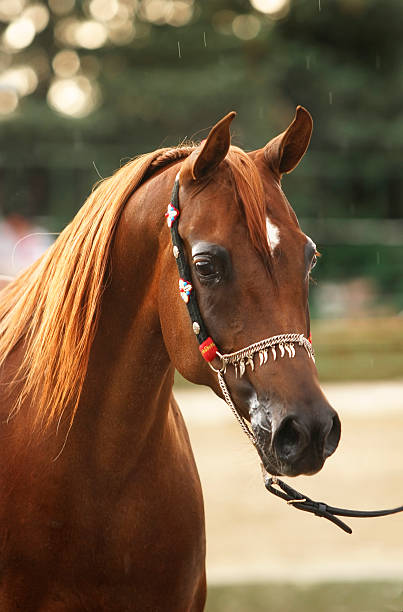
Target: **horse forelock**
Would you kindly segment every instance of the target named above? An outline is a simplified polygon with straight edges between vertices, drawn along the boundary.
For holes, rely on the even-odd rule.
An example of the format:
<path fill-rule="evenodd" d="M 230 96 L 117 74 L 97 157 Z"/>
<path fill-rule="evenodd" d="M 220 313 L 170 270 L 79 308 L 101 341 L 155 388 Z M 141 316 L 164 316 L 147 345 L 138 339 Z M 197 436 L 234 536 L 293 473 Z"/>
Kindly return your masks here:
<path fill-rule="evenodd" d="M 272 259 L 270 247 L 267 239 L 266 220 L 266 207 L 262 180 L 254 162 L 243 150 L 232 146 L 229 151 L 226 158 L 229 164 L 235 184 L 235 188 L 241 208 L 244 214 L 251 242 L 262 258 L 266 266 L 269 273 L 272 273 Z"/>
<path fill-rule="evenodd" d="M 271 261 L 272 261 L 270 246 L 267 237 L 266 208 L 264 197 L 263 186 L 260 175 L 252 159 L 239 147 L 231 146 L 225 159 L 231 171 L 237 198 L 244 214 L 249 235 L 253 245 L 262 257 L 270 273 L 272 269 Z M 181 145 L 175 148 L 165 150 L 153 160 L 147 172 L 147 178 L 159 169 L 189 156 L 199 145 L 195 143 L 190 143 L 186 146 Z"/>

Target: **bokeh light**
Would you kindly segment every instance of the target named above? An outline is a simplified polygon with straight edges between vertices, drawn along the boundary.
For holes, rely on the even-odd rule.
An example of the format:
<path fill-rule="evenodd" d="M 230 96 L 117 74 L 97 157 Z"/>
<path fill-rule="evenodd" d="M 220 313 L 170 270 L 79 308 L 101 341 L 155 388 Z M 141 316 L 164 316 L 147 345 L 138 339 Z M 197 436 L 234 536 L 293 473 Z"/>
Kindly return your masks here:
<path fill-rule="evenodd" d="M 12 22 L 6 29 L 3 35 L 3 41 L 8 49 L 17 51 L 27 47 L 31 44 L 34 39 L 36 31 L 33 22 L 29 19 L 25 17 L 21 17 Z"/>
<path fill-rule="evenodd" d="M 30 20 L 35 28 L 36 33 L 40 32 L 44 30 L 48 24 L 49 20 L 49 12 L 46 6 L 42 4 L 36 3 L 28 6 L 24 11 L 22 17 Z"/>
<path fill-rule="evenodd" d="M 290 5 L 290 0 L 250 0 L 251 5 L 257 10 L 268 15 L 269 16 L 274 19 L 279 19 L 285 17 L 289 11 Z"/>
<path fill-rule="evenodd" d="M 93 20 L 89 20 L 81 21 L 72 17 L 60 20 L 56 25 L 55 30 L 55 35 L 57 39 L 64 44 L 71 46 L 81 47 L 87 49 L 96 49 L 102 47 L 108 39 L 108 31 L 104 24 Z"/>
<path fill-rule="evenodd" d="M 8 115 L 12 113 L 16 110 L 18 106 L 19 100 L 17 93 L 12 89 L 0 87 L 0 116 L 3 115 L 3 116 Z"/>
<path fill-rule="evenodd" d="M 102 47 L 106 42 L 108 35 L 106 27 L 101 23 L 91 20 L 79 22 L 75 28 L 74 36 L 77 44 L 82 47 L 88 49 L 96 49 Z"/>
<path fill-rule="evenodd" d="M 75 5 L 75 0 L 48 0 L 49 7 L 53 13 L 59 16 L 66 15 L 72 11 Z"/>
<path fill-rule="evenodd" d="M 72 46 L 76 46 L 75 32 L 78 24 L 78 20 L 72 17 L 67 17 L 58 21 L 55 25 L 54 31 L 56 40 L 61 43 Z"/>
<path fill-rule="evenodd" d="M 119 9 L 119 4 L 117 0 L 91 0 L 89 7 L 90 12 L 92 16 L 96 19 L 100 21 L 109 21 L 114 18 L 117 14 Z"/>
<path fill-rule="evenodd" d="M 131 19 L 132 15 L 130 9 L 127 5 L 119 3 L 118 9 L 115 15 L 108 23 L 108 27 L 113 27 L 117 24 L 121 25 Z"/>
<path fill-rule="evenodd" d="M 26 65 L 23 65 L 11 68 L 0 75 L 0 88 L 13 90 L 20 96 L 25 96 L 34 92 L 38 84 L 38 76 L 31 66 Z"/>
<path fill-rule="evenodd" d="M 80 59 L 78 55 L 75 51 L 71 50 L 62 50 L 56 54 L 52 61 L 52 66 L 55 73 L 58 77 L 67 78 L 72 76 L 76 74 L 80 68 Z"/>
<path fill-rule="evenodd" d="M 127 21 L 127 22 L 112 26 L 111 28 L 109 24 L 109 30 L 108 34 L 109 38 L 114 44 L 119 45 L 126 45 L 132 41 L 136 34 L 136 30 L 133 23 L 131 21 Z"/>
<path fill-rule="evenodd" d="M 70 117 L 81 118 L 90 114 L 96 107 L 99 103 L 100 97 L 97 85 L 84 76 L 67 79 L 55 79 L 50 87 L 47 95 L 47 99 L 50 106 L 59 113 Z"/>
<path fill-rule="evenodd" d="M 193 13 L 193 2 L 185 0 L 176 0 L 171 3 L 171 12 L 166 21 L 170 25 L 174 26 L 179 27 L 186 25 L 192 19 Z"/>
<path fill-rule="evenodd" d="M 167 24 L 179 27 L 187 24 L 193 16 L 194 4 L 193 0 L 143 0 L 141 7 L 141 13 L 143 18 L 151 23 L 159 25 Z"/>
<path fill-rule="evenodd" d="M 4 22 L 9 22 L 16 18 L 16 17 L 20 16 L 25 4 L 24 0 L 0 0 L 0 20 Z"/>
<path fill-rule="evenodd" d="M 258 34 L 260 30 L 261 26 L 259 19 L 253 15 L 239 15 L 235 17 L 232 23 L 232 28 L 235 35 L 239 38 L 243 40 L 249 40 L 255 38 Z"/>

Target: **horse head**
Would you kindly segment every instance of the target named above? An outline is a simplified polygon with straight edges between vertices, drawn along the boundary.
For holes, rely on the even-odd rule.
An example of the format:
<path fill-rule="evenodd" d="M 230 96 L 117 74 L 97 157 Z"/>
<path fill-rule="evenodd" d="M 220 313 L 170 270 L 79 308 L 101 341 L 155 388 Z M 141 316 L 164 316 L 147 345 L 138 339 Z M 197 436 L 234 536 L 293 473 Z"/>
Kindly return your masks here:
<path fill-rule="evenodd" d="M 211 131 L 208 137 L 184 162 L 180 170 L 179 189 L 180 213 L 178 228 L 192 271 L 185 288 L 195 291 L 203 320 L 220 353 L 228 355 L 256 343 L 255 351 L 232 363 L 225 364 L 225 380 L 232 398 L 242 417 L 250 421 L 259 454 L 267 471 L 275 475 L 313 474 L 322 468 L 324 462 L 336 449 L 340 436 L 340 420 L 320 389 L 312 351 L 309 350 L 310 326 L 308 302 L 309 277 L 317 256 L 315 243 L 301 230 L 296 217 L 281 188 L 281 176 L 295 168 L 306 151 L 312 131 L 312 118 L 305 109 L 298 107 L 295 118 L 287 130 L 272 140 L 263 148 L 248 154 L 230 144 L 230 125 L 235 113 L 228 114 Z M 197 331 L 191 323 L 176 288 L 171 290 L 176 276 L 172 261 L 163 275 L 160 313 L 165 344 L 176 368 L 190 381 L 208 385 L 222 395 L 213 372 L 202 362 L 193 336 Z M 260 340 L 280 336 L 281 341 L 259 345 Z M 223 369 L 217 357 L 212 364 Z"/>

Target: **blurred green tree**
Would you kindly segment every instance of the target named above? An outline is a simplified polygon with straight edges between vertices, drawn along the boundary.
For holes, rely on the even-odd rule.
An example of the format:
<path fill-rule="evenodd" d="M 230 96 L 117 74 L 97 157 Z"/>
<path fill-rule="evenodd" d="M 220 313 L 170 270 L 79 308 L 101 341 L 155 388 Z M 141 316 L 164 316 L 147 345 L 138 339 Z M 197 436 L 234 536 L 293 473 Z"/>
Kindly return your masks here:
<path fill-rule="evenodd" d="M 0 103 L 1 126 L 0 203 L 9 199 L 18 188 L 31 189 L 30 177 L 37 170 L 47 175 L 47 197 L 38 200 L 38 213 L 53 215 L 59 227 L 71 217 L 98 176 L 110 174 L 124 159 L 159 146 L 177 144 L 184 139 L 200 139 L 218 118 L 233 108 L 239 112 L 234 128 L 234 142 L 249 150 L 260 146 L 288 125 L 297 104 L 305 105 L 314 116 L 315 128 L 310 151 L 297 171 L 284 180 L 286 191 L 299 216 L 319 221 L 335 217 L 345 224 L 350 218 L 403 219 L 402 173 L 403 113 L 403 35 L 403 3 L 399 0 L 169 0 L 51 0 L 47 4 L 39 0 L 1 0 Z M 339 278 L 341 267 L 345 277 L 366 273 L 360 259 L 368 254 L 362 245 L 350 257 L 348 266 L 333 248 L 331 262 L 321 266 L 325 278 Z M 383 290 L 403 293 L 397 245 L 387 247 L 393 271 L 377 263 L 370 268 Z M 322 223 L 321 248 L 325 251 L 330 239 Z"/>

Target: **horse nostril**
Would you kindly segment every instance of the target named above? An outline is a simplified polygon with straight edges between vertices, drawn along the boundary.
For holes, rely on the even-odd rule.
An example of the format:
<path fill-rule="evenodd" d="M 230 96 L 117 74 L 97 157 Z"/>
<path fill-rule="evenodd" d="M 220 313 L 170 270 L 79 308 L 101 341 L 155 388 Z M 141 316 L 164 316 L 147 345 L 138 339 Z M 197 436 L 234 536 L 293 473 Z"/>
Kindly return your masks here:
<path fill-rule="evenodd" d="M 276 454 L 280 460 L 290 462 L 296 459 L 307 445 L 307 434 L 294 418 L 295 417 L 286 417 L 283 421 L 275 434 L 273 441 L 273 447 Z"/>
<path fill-rule="evenodd" d="M 337 414 L 335 414 L 332 419 L 332 425 L 324 441 L 324 447 L 323 452 L 325 460 L 326 459 L 333 454 L 337 447 L 340 439 L 341 431 L 341 426 L 339 418 Z"/>

